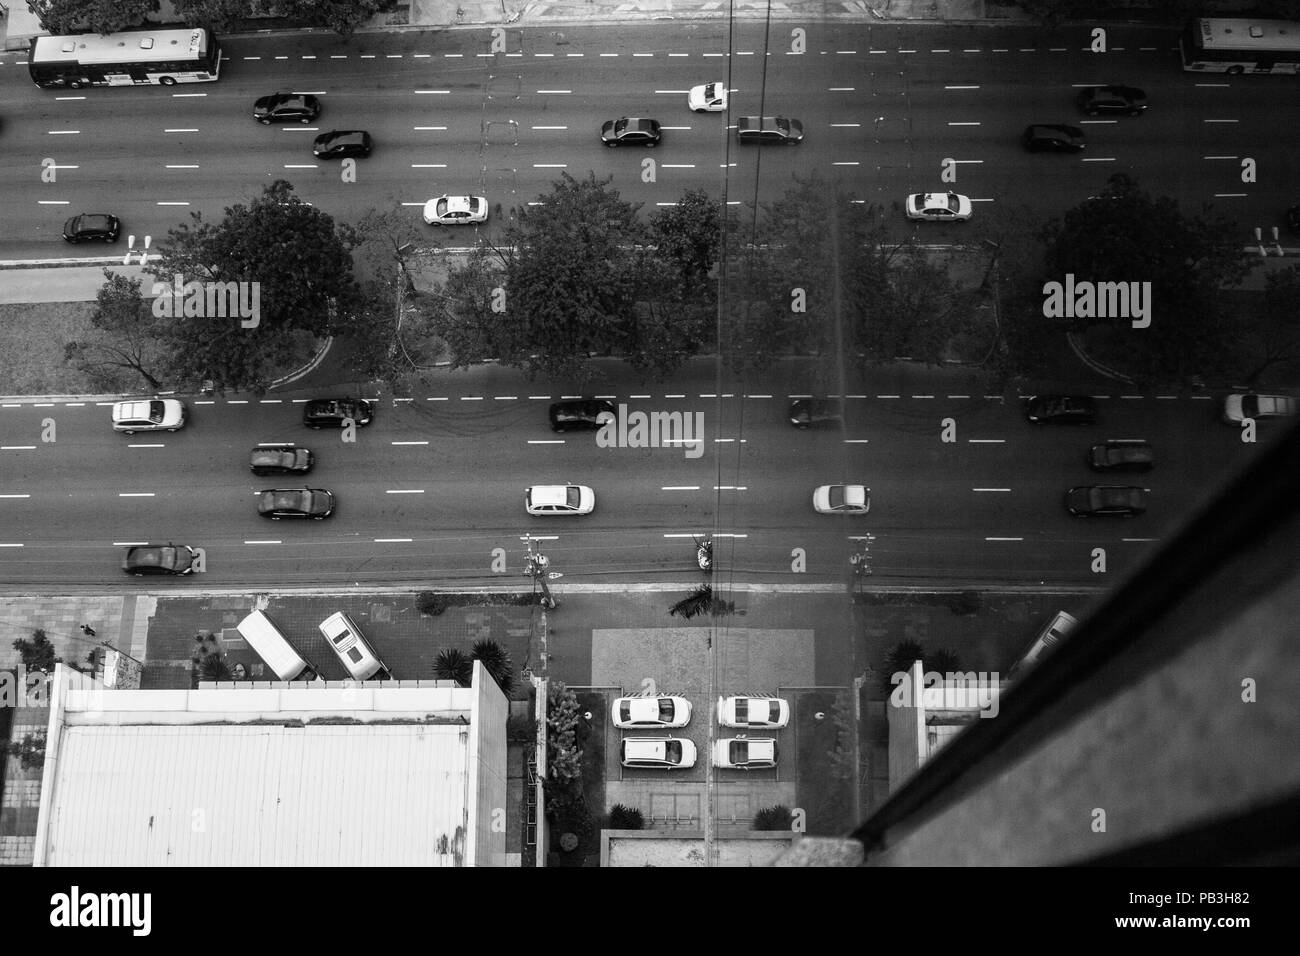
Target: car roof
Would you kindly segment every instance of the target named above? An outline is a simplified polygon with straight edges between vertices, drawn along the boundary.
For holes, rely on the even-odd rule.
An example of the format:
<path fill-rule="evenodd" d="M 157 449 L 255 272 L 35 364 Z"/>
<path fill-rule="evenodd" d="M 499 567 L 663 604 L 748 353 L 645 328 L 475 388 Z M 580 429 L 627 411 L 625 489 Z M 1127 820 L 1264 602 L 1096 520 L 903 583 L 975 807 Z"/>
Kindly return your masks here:
<path fill-rule="evenodd" d="M 567 500 L 567 491 L 570 486 L 564 485 L 549 485 L 547 486 L 533 486 L 531 490 L 531 499 L 533 506 L 566 504 Z"/>

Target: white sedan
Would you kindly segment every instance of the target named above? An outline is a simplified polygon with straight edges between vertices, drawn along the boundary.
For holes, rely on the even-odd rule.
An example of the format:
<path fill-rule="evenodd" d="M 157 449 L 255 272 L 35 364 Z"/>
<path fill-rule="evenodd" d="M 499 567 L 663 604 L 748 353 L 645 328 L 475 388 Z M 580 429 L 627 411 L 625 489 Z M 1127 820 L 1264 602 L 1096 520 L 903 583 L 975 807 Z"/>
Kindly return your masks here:
<path fill-rule="evenodd" d="M 742 735 L 734 738 L 725 738 L 717 740 L 714 746 L 714 766 L 720 768 L 743 769 L 761 769 L 775 767 L 778 755 L 777 741 L 773 738 L 749 738 Z"/>
<path fill-rule="evenodd" d="M 424 208 L 423 217 L 427 225 L 459 225 L 483 223 L 488 219 L 488 206 L 485 197 L 443 195 L 427 202 Z"/>
<path fill-rule="evenodd" d="M 612 718 L 615 726 L 621 729 L 683 728 L 690 722 L 693 707 L 689 701 L 681 697 L 665 695 L 620 697 L 614 701 Z"/>
<path fill-rule="evenodd" d="M 693 87 L 688 93 L 688 105 L 694 112 L 725 112 L 727 108 L 728 91 L 725 83 L 717 82 Z"/>
<path fill-rule="evenodd" d="M 138 431 L 163 431 L 174 432 L 185 425 L 187 409 L 183 401 L 175 399 L 152 399 L 118 402 L 112 406 L 112 421 L 114 430 L 131 436 Z"/>
<path fill-rule="evenodd" d="M 862 485 L 823 485 L 814 490 L 813 505 L 816 512 L 822 514 L 866 514 L 870 507 L 870 496 L 869 489 Z"/>
<path fill-rule="evenodd" d="M 972 213 L 972 204 L 968 197 L 950 192 L 946 193 L 930 193 L 909 195 L 906 201 L 906 214 L 908 219 L 918 221 L 961 221 L 970 220 Z"/>
<path fill-rule="evenodd" d="M 718 698 L 718 718 L 722 726 L 733 728 L 747 728 L 780 729 L 786 727 L 789 721 L 789 705 L 785 700 L 773 697 L 733 697 Z"/>
<path fill-rule="evenodd" d="M 526 489 L 525 502 L 527 514 L 539 516 L 564 514 L 583 515 L 591 513 L 594 509 L 594 492 L 589 486 L 571 485 L 560 485 L 533 486 Z"/>
<path fill-rule="evenodd" d="M 1288 396 L 1249 393 L 1228 395 L 1225 399 L 1223 417 L 1225 422 L 1232 424 L 1240 423 L 1245 419 L 1265 419 L 1294 416 L 1299 406 L 1296 399 Z"/>

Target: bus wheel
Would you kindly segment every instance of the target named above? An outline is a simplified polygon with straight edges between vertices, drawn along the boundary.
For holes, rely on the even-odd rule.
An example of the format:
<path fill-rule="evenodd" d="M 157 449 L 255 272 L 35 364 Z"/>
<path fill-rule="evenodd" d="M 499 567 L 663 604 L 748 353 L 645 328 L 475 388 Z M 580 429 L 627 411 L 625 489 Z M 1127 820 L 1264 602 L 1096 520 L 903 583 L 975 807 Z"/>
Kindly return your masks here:
<path fill-rule="evenodd" d="M 1226 72 L 1229 75 L 1240 75 L 1244 72 L 1244 68 L 1240 66 L 1234 66 L 1229 68 Z"/>
<path fill-rule="evenodd" d="M 160 84 L 166 86 L 170 86 L 175 85 L 177 81 L 174 77 L 169 76 L 165 76 L 160 78 Z"/>

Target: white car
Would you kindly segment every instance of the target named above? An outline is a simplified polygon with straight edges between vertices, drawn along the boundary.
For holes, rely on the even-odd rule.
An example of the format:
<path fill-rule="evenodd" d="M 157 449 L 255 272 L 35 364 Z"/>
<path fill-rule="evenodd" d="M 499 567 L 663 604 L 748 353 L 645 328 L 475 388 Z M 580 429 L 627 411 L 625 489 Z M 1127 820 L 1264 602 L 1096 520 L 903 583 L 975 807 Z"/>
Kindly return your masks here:
<path fill-rule="evenodd" d="M 762 769 L 774 767 L 778 756 L 777 741 L 773 738 L 752 738 L 743 735 L 733 738 L 721 738 L 714 743 L 714 766 L 720 768 L 743 769 Z"/>
<path fill-rule="evenodd" d="M 648 728 L 652 729 L 685 727 L 689 722 L 692 714 L 692 704 L 682 697 L 665 695 L 620 697 L 614 701 L 612 718 L 615 726 L 622 729 Z"/>
<path fill-rule="evenodd" d="M 112 410 L 113 430 L 131 435 L 138 431 L 163 431 L 174 432 L 184 426 L 186 418 L 186 406 L 182 401 L 174 399 L 148 399 L 114 403 Z"/>
<path fill-rule="evenodd" d="M 525 502 L 527 513 L 531 515 L 586 515 L 594 510 L 595 499 L 593 490 L 585 486 L 567 484 L 558 485 L 533 486 L 526 489 Z"/>
<path fill-rule="evenodd" d="M 725 112 L 727 108 L 728 92 L 725 82 L 716 82 L 693 87 L 688 93 L 688 105 L 694 112 Z"/>
<path fill-rule="evenodd" d="M 488 217 L 488 205 L 485 197 L 443 195 L 427 202 L 424 208 L 423 217 L 426 224 L 433 225 L 458 225 L 484 223 Z"/>
<path fill-rule="evenodd" d="M 1248 393 L 1229 395 L 1224 400 L 1223 418 L 1225 422 L 1234 424 L 1242 422 L 1245 418 L 1258 419 L 1289 417 L 1297 413 L 1297 399 L 1287 396 Z"/>
<path fill-rule="evenodd" d="M 813 504 L 815 511 L 822 514 L 866 514 L 870 507 L 870 491 L 864 485 L 825 485 L 817 488 L 814 493 Z"/>
<path fill-rule="evenodd" d="M 722 726 L 733 728 L 747 728 L 780 729 L 786 727 L 789 721 L 790 712 L 788 703 L 783 699 L 772 697 L 740 697 L 734 696 L 718 698 L 718 719 Z"/>
<path fill-rule="evenodd" d="M 667 737 L 627 737 L 622 740 L 620 748 L 622 766 L 632 768 L 655 769 L 682 769 L 694 766 L 697 756 L 696 745 L 690 739 Z"/>
<path fill-rule="evenodd" d="M 909 195 L 906 201 L 906 214 L 908 219 L 919 221 L 961 221 L 970 220 L 972 213 L 972 204 L 968 197 L 950 192 L 946 193 L 930 193 Z"/>

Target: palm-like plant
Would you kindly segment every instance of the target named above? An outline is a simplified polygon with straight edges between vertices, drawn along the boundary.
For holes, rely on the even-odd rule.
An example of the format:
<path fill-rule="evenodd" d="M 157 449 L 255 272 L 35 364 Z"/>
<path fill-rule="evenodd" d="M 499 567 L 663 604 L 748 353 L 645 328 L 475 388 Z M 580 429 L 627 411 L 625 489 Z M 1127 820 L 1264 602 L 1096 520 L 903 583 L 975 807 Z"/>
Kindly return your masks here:
<path fill-rule="evenodd" d="M 199 660 L 197 669 L 200 680 L 209 681 L 229 681 L 233 679 L 232 672 L 223 657 L 219 654 L 208 654 Z"/>
<path fill-rule="evenodd" d="M 456 647 L 441 650 L 435 659 L 433 667 L 435 677 L 442 680 L 451 680 L 456 682 L 458 686 L 464 687 L 469 686 L 472 676 L 472 660 Z"/>
<path fill-rule="evenodd" d="M 514 689 L 515 677 L 510 656 L 499 644 L 491 640 L 480 640 L 474 644 L 471 653 L 471 659 L 480 661 L 485 669 L 495 680 L 503 693 L 508 697 Z"/>
<path fill-rule="evenodd" d="M 669 611 L 671 616 L 680 616 L 689 619 L 709 611 L 713 604 L 712 586 L 705 584 L 697 587 L 686 597 L 672 606 Z"/>

